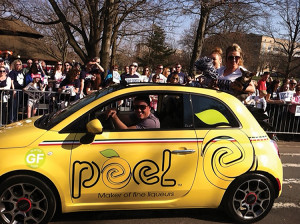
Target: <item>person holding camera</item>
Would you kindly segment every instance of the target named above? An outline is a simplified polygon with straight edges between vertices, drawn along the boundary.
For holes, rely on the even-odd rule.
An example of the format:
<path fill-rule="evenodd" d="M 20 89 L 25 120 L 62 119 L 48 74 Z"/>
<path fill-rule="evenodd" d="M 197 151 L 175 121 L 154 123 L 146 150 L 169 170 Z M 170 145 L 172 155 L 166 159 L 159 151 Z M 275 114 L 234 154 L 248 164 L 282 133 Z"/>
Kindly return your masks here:
<path fill-rule="evenodd" d="M 83 97 L 86 91 L 85 88 L 85 84 L 93 79 L 93 89 L 97 90 L 101 88 L 102 84 L 102 80 L 104 70 L 100 64 L 100 58 L 96 57 L 95 57 L 87 63 L 85 67 L 80 73 L 80 88 L 79 93 L 81 97 Z"/>

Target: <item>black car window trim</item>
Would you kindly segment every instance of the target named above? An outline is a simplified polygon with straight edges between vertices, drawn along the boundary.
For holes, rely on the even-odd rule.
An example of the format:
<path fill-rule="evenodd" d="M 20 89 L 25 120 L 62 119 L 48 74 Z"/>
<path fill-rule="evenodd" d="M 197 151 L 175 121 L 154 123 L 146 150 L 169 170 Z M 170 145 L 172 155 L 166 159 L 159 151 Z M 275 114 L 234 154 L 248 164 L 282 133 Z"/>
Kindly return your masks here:
<path fill-rule="evenodd" d="M 227 127 L 221 126 L 223 127 L 218 126 L 204 127 L 196 127 L 195 122 L 194 115 L 193 117 L 194 126 L 196 130 L 200 130 L 215 129 L 215 128 L 222 129 L 231 129 L 235 128 L 241 129 L 242 127 L 241 123 L 235 114 L 229 106 L 225 103 L 219 99 L 215 97 L 213 97 L 209 95 L 202 94 L 196 93 L 191 93 L 190 99 L 191 101 L 192 113 L 194 114 L 194 108 L 193 104 L 192 95 L 206 97 L 206 98 L 210 98 L 217 101 L 223 105 L 225 106 L 225 107 L 230 113 L 234 119 L 236 123 L 236 125 L 235 126 L 231 126 L 231 125 Z"/>
<path fill-rule="evenodd" d="M 121 99 L 127 98 L 135 95 L 148 93 L 146 94 L 151 95 L 174 95 L 179 94 L 183 96 L 183 94 L 189 95 L 189 92 L 178 91 L 170 90 L 171 91 L 165 90 L 152 90 L 150 91 L 139 91 L 127 93 L 113 97 L 106 101 L 96 106 L 90 110 L 80 116 L 75 120 L 58 132 L 60 133 L 87 133 L 85 132 L 75 132 L 77 131 L 72 132 L 71 128 L 75 122 L 79 121 L 79 119 L 81 119 L 85 116 L 89 116 L 99 109 L 100 108 L 110 104 L 114 102 L 118 99 L 123 98 Z M 125 132 L 130 131 L 128 132 L 137 131 L 165 131 L 190 130 L 194 130 L 194 127 L 190 127 L 188 128 L 183 128 L 165 129 L 161 128 L 151 129 L 143 129 L 135 130 L 137 129 L 113 130 L 105 130 L 103 131 L 112 132 Z M 189 96 L 190 102 L 189 111 L 191 117 L 193 115 L 192 110 L 191 100 Z M 193 125 L 194 126 L 194 122 Z"/>
<path fill-rule="evenodd" d="M 49 130 L 61 122 L 67 117 L 70 116 L 76 112 L 81 108 L 86 106 L 92 102 L 106 95 L 116 91 L 117 90 L 121 88 L 118 86 L 111 86 L 113 87 L 106 88 L 97 92 L 93 93 L 85 98 L 79 99 L 80 100 L 74 102 L 74 104 L 67 107 L 63 109 L 57 111 L 50 114 L 45 115 L 35 121 L 35 125 L 36 127 L 44 129 Z M 76 110 L 73 109 L 75 108 Z"/>

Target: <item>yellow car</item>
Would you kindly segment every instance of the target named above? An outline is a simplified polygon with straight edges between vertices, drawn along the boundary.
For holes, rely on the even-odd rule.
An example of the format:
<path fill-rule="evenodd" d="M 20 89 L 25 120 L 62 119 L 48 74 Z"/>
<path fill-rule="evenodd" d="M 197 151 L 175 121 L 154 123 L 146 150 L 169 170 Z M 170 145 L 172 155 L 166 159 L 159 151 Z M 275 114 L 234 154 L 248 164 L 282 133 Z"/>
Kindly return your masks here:
<path fill-rule="evenodd" d="M 162 84 L 130 84 L 126 86 L 115 85 L 99 91 L 80 100 L 60 111 L 37 118 L 29 119 L 0 128 L 0 223 L 48 223 L 57 211 L 65 213 L 70 212 L 105 210 L 186 208 L 214 208 L 223 207 L 236 222 L 245 223 L 254 222 L 263 218 L 271 209 L 275 198 L 281 194 L 282 180 L 282 166 L 277 148 L 244 105 L 234 97 L 223 92 L 200 88 Z M 144 111 L 147 105 L 143 107 L 135 105 L 135 98 L 145 94 L 150 98 L 151 114 L 159 119 L 159 127 L 151 128 L 142 128 L 136 124 L 142 120 L 136 116 L 135 110 Z M 134 129 L 121 129 L 116 121 L 116 117 L 127 127 Z M 107 112 L 115 109 L 114 117 Z"/>

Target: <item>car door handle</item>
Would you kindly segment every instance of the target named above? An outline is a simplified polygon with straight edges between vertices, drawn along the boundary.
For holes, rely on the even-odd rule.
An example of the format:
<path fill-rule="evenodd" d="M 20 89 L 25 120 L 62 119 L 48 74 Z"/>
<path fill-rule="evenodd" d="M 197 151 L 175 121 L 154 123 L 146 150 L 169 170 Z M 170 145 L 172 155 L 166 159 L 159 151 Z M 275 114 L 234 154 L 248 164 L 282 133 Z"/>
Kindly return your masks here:
<path fill-rule="evenodd" d="M 195 152 L 195 150 L 191 149 L 188 149 L 184 150 L 174 150 L 170 153 L 175 154 L 191 154 Z"/>

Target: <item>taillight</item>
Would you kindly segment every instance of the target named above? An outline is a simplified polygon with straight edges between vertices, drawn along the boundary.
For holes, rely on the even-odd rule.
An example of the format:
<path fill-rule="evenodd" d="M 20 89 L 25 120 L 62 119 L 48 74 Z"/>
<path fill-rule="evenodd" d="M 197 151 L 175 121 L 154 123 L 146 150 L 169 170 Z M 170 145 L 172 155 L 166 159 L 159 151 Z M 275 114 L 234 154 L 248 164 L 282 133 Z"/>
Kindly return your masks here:
<path fill-rule="evenodd" d="M 280 155 L 278 146 L 276 142 L 277 141 L 271 140 L 270 140 L 272 144 L 274 147 L 273 148 L 279 157 L 280 159 Z"/>
<path fill-rule="evenodd" d="M 279 179 L 277 177 L 276 179 L 278 186 L 279 191 L 281 191 L 281 184 Z"/>

